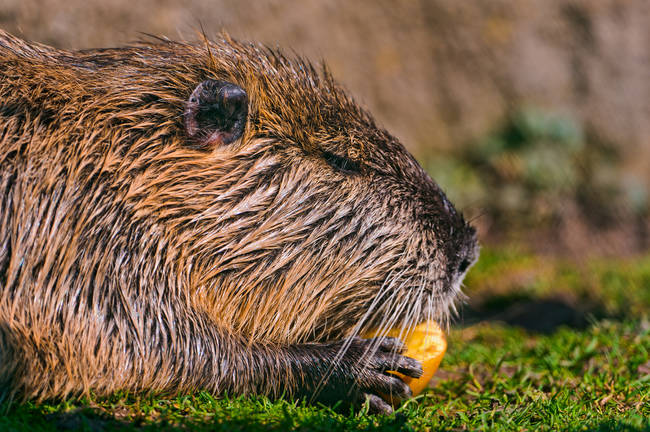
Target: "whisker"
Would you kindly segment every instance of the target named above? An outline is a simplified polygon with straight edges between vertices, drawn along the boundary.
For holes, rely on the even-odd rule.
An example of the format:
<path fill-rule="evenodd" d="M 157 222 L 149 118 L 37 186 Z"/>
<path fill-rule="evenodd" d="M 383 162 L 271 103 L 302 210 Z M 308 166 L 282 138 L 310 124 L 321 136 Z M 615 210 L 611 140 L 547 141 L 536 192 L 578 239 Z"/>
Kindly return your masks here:
<path fill-rule="evenodd" d="M 387 319 L 382 322 L 377 333 L 377 337 L 381 337 L 387 334 L 390 329 L 394 328 L 404 308 L 407 306 L 408 302 L 403 299 L 403 288 L 407 281 L 403 281 L 400 285 L 398 289 L 396 289 L 394 295 L 396 303 L 396 308 L 391 305 L 392 313 Z M 364 360 L 378 349 L 378 345 L 381 339 L 378 339 L 367 348 L 362 357 Z"/>
<path fill-rule="evenodd" d="M 479 213 L 471 218 L 468 222 L 470 224 L 475 221 L 483 217 L 488 214 L 488 210 L 485 208 L 483 208 Z"/>

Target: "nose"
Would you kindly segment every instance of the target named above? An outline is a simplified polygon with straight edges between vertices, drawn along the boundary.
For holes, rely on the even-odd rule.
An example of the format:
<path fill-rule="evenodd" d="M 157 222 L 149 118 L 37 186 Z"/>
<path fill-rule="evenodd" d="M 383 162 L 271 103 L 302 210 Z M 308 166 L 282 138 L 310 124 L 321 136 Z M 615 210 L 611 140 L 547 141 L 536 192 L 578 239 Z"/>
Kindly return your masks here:
<path fill-rule="evenodd" d="M 478 243 L 476 237 L 476 233 L 474 228 L 470 226 L 466 226 L 466 231 L 463 240 L 459 246 L 457 252 L 457 257 L 458 255 L 456 273 L 459 275 L 463 275 L 478 258 Z"/>
<path fill-rule="evenodd" d="M 458 273 L 461 274 L 465 272 L 469 267 L 472 263 L 468 258 L 463 258 L 458 267 Z"/>

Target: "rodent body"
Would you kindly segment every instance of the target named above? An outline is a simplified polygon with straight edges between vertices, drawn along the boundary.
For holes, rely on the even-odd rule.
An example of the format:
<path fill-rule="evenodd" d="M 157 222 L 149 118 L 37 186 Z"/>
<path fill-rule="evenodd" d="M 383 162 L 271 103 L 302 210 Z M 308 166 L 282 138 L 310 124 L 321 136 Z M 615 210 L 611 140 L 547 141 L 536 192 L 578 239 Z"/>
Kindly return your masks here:
<path fill-rule="evenodd" d="M 123 48 L 70 52 L 25 42 L 0 31 L 0 392 L 4 397 L 41 399 L 92 392 L 103 395 L 119 389 L 176 393 L 204 389 L 216 393 L 315 396 L 324 401 L 369 399 L 374 410 L 391 410 L 376 394 L 395 393 L 406 398 L 408 390 L 399 379 L 384 373 L 392 368 L 417 376 L 419 364 L 399 355 L 400 345 L 392 339 L 360 340 L 354 336 L 374 326 L 407 328 L 427 319 L 443 319 L 457 296 L 462 278 L 477 255 L 475 233 L 406 150 L 353 102 L 325 71 L 316 71 L 308 62 L 286 58 L 278 52 L 228 40 L 190 44 L 161 40 Z"/>

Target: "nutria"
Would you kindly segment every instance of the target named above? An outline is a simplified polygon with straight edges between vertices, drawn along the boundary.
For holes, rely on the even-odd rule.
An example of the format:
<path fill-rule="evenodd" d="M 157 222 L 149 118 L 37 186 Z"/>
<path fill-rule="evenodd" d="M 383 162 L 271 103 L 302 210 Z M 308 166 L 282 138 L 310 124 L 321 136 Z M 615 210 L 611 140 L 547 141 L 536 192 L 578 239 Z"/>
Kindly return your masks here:
<path fill-rule="evenodd" d="M 153 39 L 122 48 L 66 51 L 28 42 L 0 32 L 0 394 L 11 400 L 58 398 L 90 392 L 100 396 L 118 390 L 176 393 L 202 389 L 218 394 L 258 394 L 360 403 L 367 399 L 373 411 L 392 410 L 378 395 L 410 396 L 408 387 L 387 369 L 417 377 L 421 372 L 419 362 L 400 355 L 400 342 L 390 338 L 361 339 L 357 336 L 374 327 L 407 329 L 426 319 L 445 320 L 459 293 L 462 278 L 477 256 L 475 233 L 410 154 L 349 97 L 325 69 L 258 45 L 237 42 L 224 35 L 221 40 L 192 43 Z"/>

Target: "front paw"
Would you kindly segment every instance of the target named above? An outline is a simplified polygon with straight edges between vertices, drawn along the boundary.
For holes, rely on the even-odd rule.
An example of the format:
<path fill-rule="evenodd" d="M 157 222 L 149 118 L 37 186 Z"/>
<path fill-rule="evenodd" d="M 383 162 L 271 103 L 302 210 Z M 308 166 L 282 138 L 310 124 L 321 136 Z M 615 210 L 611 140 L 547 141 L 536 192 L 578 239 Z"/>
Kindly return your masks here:
<path fill-rule="evenodd" d="M 321 386 L 322 394 L 327 399 L 343 400 L 347 404 L 359 406 L 367 401 L 371 412 L 378 413 L 392 413 L 393 405 L 411 397 L 411 389 L 402 379 L 387 372 L 393 370 L 409 377 L 418 378 L 423 374 L 421 363 L 414 359 L 400 355 L 407 348 L 399 339 L 388 337 L 368 339 L 354 338 L 330 344 L 329 348 L 336 353 L 330 368 L 329 376 L 325 376 Z"/>

